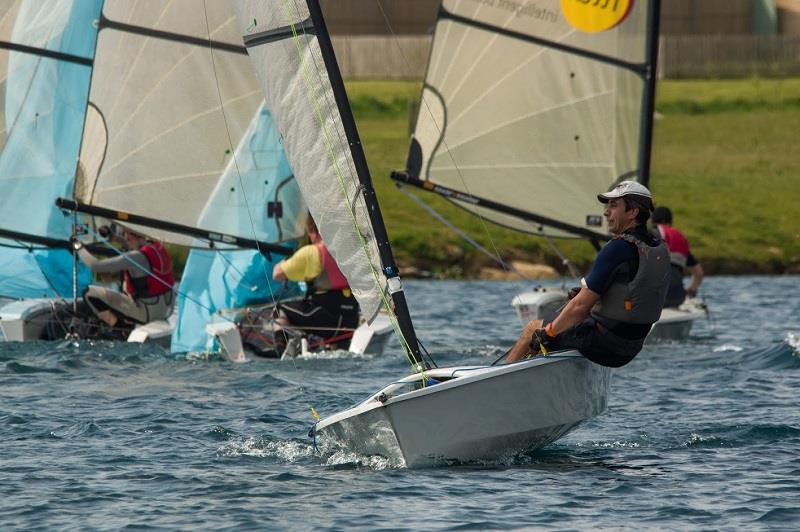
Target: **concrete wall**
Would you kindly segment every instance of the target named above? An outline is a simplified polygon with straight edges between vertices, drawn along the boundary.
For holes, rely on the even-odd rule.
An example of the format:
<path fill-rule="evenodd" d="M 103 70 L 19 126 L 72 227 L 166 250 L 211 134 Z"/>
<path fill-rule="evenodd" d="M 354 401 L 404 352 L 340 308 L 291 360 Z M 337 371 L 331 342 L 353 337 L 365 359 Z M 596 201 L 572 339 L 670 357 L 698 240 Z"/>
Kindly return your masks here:
<path fill-rule="evenodd" d="M 365 35 L 410 34 L 423 35 L 431 32 L 439 7 L 439 0 L 361 0 L 320 0 L 330 35 Z"/>

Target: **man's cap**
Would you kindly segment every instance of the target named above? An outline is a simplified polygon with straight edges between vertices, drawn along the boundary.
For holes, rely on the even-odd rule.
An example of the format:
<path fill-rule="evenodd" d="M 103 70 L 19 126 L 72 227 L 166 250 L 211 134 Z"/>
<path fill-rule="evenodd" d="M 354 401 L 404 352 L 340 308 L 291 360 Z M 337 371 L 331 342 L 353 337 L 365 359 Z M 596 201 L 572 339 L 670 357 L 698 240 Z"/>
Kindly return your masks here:
<path fill-rule="evenodd" d="M 652 209 L 652 195 L 648 188 L 640 183 L 635 181 L 626 180 L 621 182 L 609 191 L 598 195 L 597 198 L 602 203 L 608 203 L 609 200 L 619 198 L 626 196 L 633 196 L 641 200 Z"/>

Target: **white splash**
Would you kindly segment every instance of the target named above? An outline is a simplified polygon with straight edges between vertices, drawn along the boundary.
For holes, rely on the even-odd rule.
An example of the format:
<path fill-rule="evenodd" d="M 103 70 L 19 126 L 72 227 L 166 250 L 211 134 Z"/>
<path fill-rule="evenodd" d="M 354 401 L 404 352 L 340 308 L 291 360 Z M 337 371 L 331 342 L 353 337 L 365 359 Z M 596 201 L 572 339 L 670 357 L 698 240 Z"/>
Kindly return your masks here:
<path fill-rule="evenodd" d="M 744 351 L 742 347 L 732 344 L 724 344 L 714 348 L 713 351 L 716 352 L 739 352 Z"/>
<path fill-rule="evenodd" d="M 290 440 L 278 441 L 264 441 L 263 439 L 250 437 L 245 439 L 230 441 L 218 449 L 218 454 L 222 456 L 229 457 L 249 456 L 262 458 L 267 457 L 273 457 L 285 462 L 294 462 L 307 457 L 313 456 L 317 453 L 312 445 Z"/>
<path fill-rule="evenodd" d="M 798 354 L 800 354 L 800 335 L 795 333 L 790 332 L 786 334 L 785 342 Z"/>

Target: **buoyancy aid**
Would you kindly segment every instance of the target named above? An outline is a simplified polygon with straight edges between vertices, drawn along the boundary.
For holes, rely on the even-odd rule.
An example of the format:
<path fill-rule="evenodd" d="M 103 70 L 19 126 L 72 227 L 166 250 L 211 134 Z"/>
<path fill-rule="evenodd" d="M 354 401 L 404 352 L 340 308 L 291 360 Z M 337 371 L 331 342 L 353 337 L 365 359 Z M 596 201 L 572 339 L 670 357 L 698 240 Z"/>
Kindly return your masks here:
<path fill-rule="evenodd" d="M 150 273 L 144 277 L 133 278 L 126 269 L 123 273 L 125 291 L 133 298 L 157 296 L 169 292 L 175 282 L 170 256 L 166 250 L 160 242 L 154 241 L 146 244 L 137 250 L 144 254 L 148 261 Z"/>
<path fill-rule="evenodd" d="M 311 282 L 313 291 L 319 291 L 342 290 L 349 289 L 349 283 L 325 245 L 321 242 L 317 242 L 315 245 L 319 253 L 322 266 L 322 273 Z"/>
<path fill-rule="evenodd" d="M 638 268 L 632 280 L 627 280 L 614 273 L 612 283 L 592 309 L 592 314 L 602 322 L 641 324 L 652 324 L 658 320 L 663 308 L 669 285 L 670 266 L 669 255 L 666 244 L 662 241 L 652 247 L 634 234 L 625 233 L 614 237 L 614 239 L 622 239 L 636 246 L 638 253 Z M 627 263 L 616 267 L 618 269 L 631 268 Z"/>
<path fill-rule="evenodd" d="M 665 243 L 669 251 L 670 259 L 671 263 L 683 269 L 686 267 L 689 254 L 689 244 L 687 239 L 679 230 L 667 225 L 659 224 L 657 227 L 662 239 Z"/>

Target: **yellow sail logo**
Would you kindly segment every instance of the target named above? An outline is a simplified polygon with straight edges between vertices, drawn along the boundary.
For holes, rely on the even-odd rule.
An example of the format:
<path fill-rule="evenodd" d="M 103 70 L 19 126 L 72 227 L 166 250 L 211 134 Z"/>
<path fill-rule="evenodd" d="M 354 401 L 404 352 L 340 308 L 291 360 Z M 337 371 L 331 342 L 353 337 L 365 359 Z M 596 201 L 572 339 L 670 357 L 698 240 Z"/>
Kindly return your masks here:
<path fill-rule="evenodd" d="M 634 4 L 634 0 L 561 0 L 561 8 L 566 19 L 572 26 L 581 31 L 590 33 L 604 31 L 614 28 L 626 18 Z"/>

